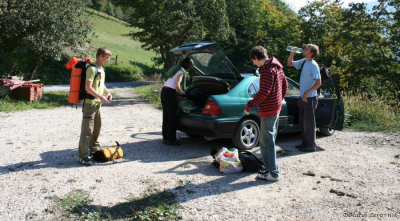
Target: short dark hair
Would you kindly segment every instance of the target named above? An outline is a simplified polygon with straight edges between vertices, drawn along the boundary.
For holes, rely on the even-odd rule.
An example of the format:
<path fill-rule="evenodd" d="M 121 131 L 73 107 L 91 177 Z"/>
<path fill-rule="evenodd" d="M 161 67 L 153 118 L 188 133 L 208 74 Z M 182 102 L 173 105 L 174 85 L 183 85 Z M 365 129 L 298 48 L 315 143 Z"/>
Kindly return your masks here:
<path fill-rule="evenodd" d="M 107 47 L 103 46 L 99 48 L 98 49 L 96 54 L 96 58 L 101 55 L 104 56 L 107 54 L 109 54 L 111 57 L 112 53 L 111 52 Z"/>
<path fill-rule="evenodd" d="M 319 53 L 319 47 L 317 45 L 311 44 L 306 45 L 310 47 L 311 47 L 310 51 L 312 54 L 312 58 L 315 58 Z"/>
<path fill-rule="evenodd" d="M 253 47 L 250 52 L 249 55 L 251 60 L 257 60 L 255 59 L 259 60 L 263 59 L 268 58 L 267 51 L 268 50 L 263 47 L 259 45 L 254 47 Z"/>
<path fill-rule="evenodd" d="M 182 66 L 185 70 L 189 70 L 193 68 L 194 67 L 194 63 L 192 59 L 188 57 L 187 57 L 180 62 L 181 68 Z"/>

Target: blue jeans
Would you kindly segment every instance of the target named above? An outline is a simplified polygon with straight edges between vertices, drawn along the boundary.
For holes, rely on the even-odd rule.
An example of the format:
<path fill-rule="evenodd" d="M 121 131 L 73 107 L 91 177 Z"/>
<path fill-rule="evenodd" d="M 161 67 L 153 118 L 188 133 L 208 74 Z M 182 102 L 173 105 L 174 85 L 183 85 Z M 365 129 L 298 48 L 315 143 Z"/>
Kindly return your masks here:
<path fill-rule="evenodd" d="M 265 117 L 261 117 L 260 132 L 261 130 L 260 141 L 260 148 L 262 157 L 266 170 L 277 175 L 279 175 L 279 170 L 277 165 L 276 164 L 276 150 L 275 141 L 276 139 L 279 120 L 279 115 L 275 115 L 273 116 Z"/>

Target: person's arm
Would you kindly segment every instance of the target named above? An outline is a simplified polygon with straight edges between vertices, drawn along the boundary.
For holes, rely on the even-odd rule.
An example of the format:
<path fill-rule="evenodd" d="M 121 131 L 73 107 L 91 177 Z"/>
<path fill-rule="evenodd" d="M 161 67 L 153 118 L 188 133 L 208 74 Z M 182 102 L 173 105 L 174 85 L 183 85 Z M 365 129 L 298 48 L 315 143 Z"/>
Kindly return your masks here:
<path fill-rule="evenodd" d="M 183 78 L 183 74 L 185 73 L 180 73 L 182 74 L 179 74 L 175 83 L 175 89 L 177 93 L 177 94 L 182 95 L 184 95 L 184 93 L 182 90 L 181 92 L 180 85 Z"/>
<path fill-rule="evenodd" d="M 293 62 L 293 58 L 295 54 L 295 53 L 293 49 L 292 50 L 287 60 L 287 65 L 291 67 L 295 66 L 294 65 Z"/>
<path fill-rule="evenodd" d="M 252 108 L 252 107 L 257 106 L 261 103 L 264 102 L 267 97 L 270 93 L 272 88 L 272 84 L 269 82 L 274 82 L 274 75 L 270 73 L 261 73 L 260 82 L 260 88 L 256 95 L 255 95 L 253 99 L 248 102 L 245 108 L 245 111 L 249 112 Z M 265 72 L 269 72 L 272 70 L 269 70 Z"/>
<path fill-rule="evenodd" d="M 307 95 L 315 90 L 317 90 L 321 85 L 321 79 L 314 79 L 315 81 L 314 85 L 312 87 L 305 91 L 303 95 L 302 96 L 302 100 L 306 102 L 307 102 Z"/>
<path fill-rule="evenodd" d="M 104 84 L 104 94 L 106 94 L 106 97 L 108 101 L 112 101 L 112 95 L 111 94 L 108 90 Z"/>
<path fill-rule="evenodd" d="M 288 87 L 288 83 L 286 77 L 284 77 L 282 84 L 282 98 L 284 99 L 287 93 Z"/>
<path fill-rule="evenodd" d="M 105 97 L 96 92 L 92 86 L 93 81 L 86 81 L 85 84 L 85 89 L 87 92 L 88 93 L 95 97 L 100 99 L 102 103 L 107 103 L 108 101 Z"/>

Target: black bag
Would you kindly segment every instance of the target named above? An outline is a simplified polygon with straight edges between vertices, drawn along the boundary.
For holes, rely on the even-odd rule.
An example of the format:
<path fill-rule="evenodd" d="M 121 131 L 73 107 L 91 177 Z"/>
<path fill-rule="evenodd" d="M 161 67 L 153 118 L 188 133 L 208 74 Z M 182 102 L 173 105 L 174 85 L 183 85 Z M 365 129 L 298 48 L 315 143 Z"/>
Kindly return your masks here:
<path fill-rule="evenodd" d="M 265 167 L 263 162 L 259 159 L 252 153 L 248 151 L 240 150 L 239 151 L 239 160 L 240 160 L 243 167 L 243 171 L 252 172 L 257 172 L 261 170 L 265 170 Z"/>
<path fill-rule="evenodd" d="M 243 171 L 252 172 L 257 172 L 260 170 L 265 170 L 265 168 L 264 163 L 253 154 L 251 152 L 243 150 L 239 150 L 239 159 L 241 162 L 243 169 Z M 214 147 L 211 150 L 211 156 L 212 156 L 214 160 L 212 163 L 216 168 L 219 168 L 220 166 L 217 161 L 216 162 L 215 156 L 220 150 L 222 148 L 218 148 Z"/>
<path fill-rule="evenodd" d="M 82 70 L 80 86 L 79 99 L 80 101 L 86 98 L 89 99 L 95 99 L 95 97 L 90 94 L 86 92 L 85 88 L 86 78 L 86 71 L 89 66 L 94 66 L 96 69 L 96 74 L 94 78 L 96 78 L 100 75 L 99 74 L 97 67 L 93 64 L 86 60 L 80 60 L 80 61 L 76 63 L 75 68 L 83 69 Z"/>

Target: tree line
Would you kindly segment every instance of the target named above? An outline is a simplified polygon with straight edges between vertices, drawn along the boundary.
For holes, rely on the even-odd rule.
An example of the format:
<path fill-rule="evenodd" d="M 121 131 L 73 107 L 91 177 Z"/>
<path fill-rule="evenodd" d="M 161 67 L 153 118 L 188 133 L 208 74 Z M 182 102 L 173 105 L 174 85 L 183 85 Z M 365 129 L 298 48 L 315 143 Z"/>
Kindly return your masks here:
<path fill-rule="evenodd" d="M 379 4 L 368 11 L 365 3 L 353 3 L 347 8 L 340 1 L 320 0 L 310 2 L 297 13 L 290 9 L 288 5 L 281 0 L 133 0 L 87 0 L 86 5 L 126 21 L 138 31 L 129 32 L 129 36 L 141 42 L 144 49 L 156 51 L 157 56 L 152 60 L 158 65 L 163 65 L 166 70 L 174 61 L 168 50 L 187 42 L 207 40 L 218 42 L 232 62 L 238 67 L 252 66 L 247 53 L 254 45 L 262 45 L 268 49 L 268 55 L 276 57 L 285 65 L 288 54 L 285 50 L 287 45 L 303 47 L 310 43 L 320 46 L 320 54 L 316 59 L 318 63 L 330 67 L 340 79 L 340 85 L 345 90 L 361 91 L 383 95 L 389 100 L 395 100 L 398 106 L 400 98 L 400 33 L 399 12 L 400 4 L 399 0 L 378 0 Z M 57 0 L 5 0 L 0 2 L 0 55 L 1 61 L 0 68 L 9 73 L 27 66 L 34 67 L 43 56 L 61 53 L 63 47 L 79 45 L 87 36 L 91 29 L 90 24 L 83 19 L 84 7 L 76 7 L 83 4 L 75 0 L 65 1 Z M 295 79 L 299 79 L 299 73 L 293 69 L 285 68 L 285 74 Z M 30 78 L 34 73 L 34 68 L 30 68 Z M 76 25 L 82 27 L 77 32 Z"/>

